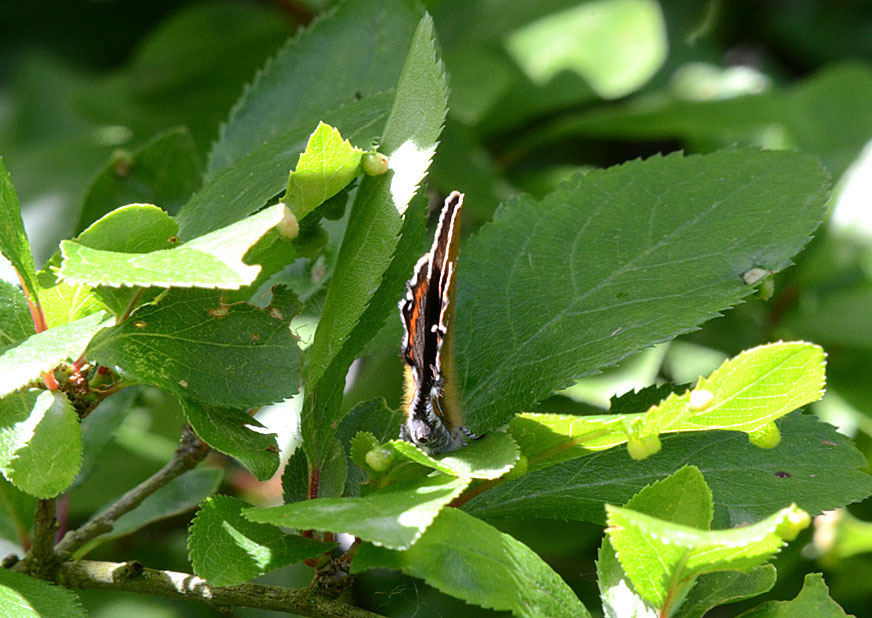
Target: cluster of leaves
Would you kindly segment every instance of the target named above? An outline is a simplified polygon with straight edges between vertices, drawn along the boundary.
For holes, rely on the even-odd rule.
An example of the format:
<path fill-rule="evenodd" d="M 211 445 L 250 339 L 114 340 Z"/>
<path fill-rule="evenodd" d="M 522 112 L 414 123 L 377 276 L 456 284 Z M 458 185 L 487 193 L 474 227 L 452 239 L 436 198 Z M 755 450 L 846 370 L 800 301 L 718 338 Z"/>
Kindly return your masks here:
<path fill-rule="evenodd" d="M 279 442 L 250 415 L 251 409 L 292 397 L 303 383 L 300 443 L 281 476 L 285 504 L 264 509 L 216 491 L 220 473 L 198 468 L 178 477 L 69 557 L 80 559 L 97 545 L 199 503 L 187 540 L 193 571 L 214 586 L 233 586 L 307 558 L 349 565 L 353 575 L 379 567 L 401 571 L 467 603 L 524 616 L 588 616 L 589 611 L 568 584 L 536 551 L 492 524 L 497 519 L 562 519 L 607 525 L 596 565 L 603 612 L 608 616 L 701 616 L 712 607 L 765 593 L 776 583 L 771 558 L 818 514 L 872 495 L 862 455 L 831 427 L 794 411 L 821 398 L 825 383 L 823 350 L 810 342 L 777 342 L 739 353 L 690 387 L 654 387 L 612 399 L 609 415 L 528 411 L 554 393 L 655 344 L 686 334 L 771 281 L 804 246 L 824 218 L 829 176 L 815 157 L 794 152 L 736 148 L 689 156 L 674 153 L 571 176 L 540 194 L 508 199 L 461 249 L 456 316 L 458 382 L 469 428 L 485 437 L 456 452 L 432 457 L 394 438 L 402 415 L 378 397 L 352 407 L 345 390 L 349 368 L 378 338 L 426 241 L 421 187 L 437 148 L 456 155 L 472 124 L 487 136 L 583 96 L 621 97 L 641 82 L 618 82 L 602 60 L 590 63 L 584 91 L 560 82 L 561 60 L 543 64 L 541 49 L 561 20 L 592 20 L 584 11 L 551 16 L 515 33 L 506 49 L 530 82 L 511 118 L 497 113 L 511 77 L 498 69 L 475 88 L 459 63 L 447 131 L 448 93 L 432 18 L 412 1 L 346 2 L 291 40 L 261 72 L 231 113 L 202 171 L 194 142 L 184 130 L 173 130 L 110 162 L 87 192 L 74 235 L 37 272 L 9 172 L 0 163 L 0 248 L 20 276 L 21 288 L 3 283 L 0 371 L 0 470 L 5 478 L 4 536 L 29 544 L 35 498 L 44 501 L 88 480 L 96 452 L 107 445 L 93 410 L 130 409 L 129 386 L 150 385 L 178 399 L 186 421 L 203 442 L 236 460 L 262 481 L 279 470 Z M 738 113 L 724 103 L 666 102 L 653 109 L 626 108 L 559 121 L 517 141 L 530 152 L 572 135 L 674 135 L 683 131 L 714 147 L 747 128 L 710 119 Z M 81 615 L 75 595 L 14 571 L 2 570 L 0 604 Z M 810 576 L 798 598 L 780 605 L 759 605 L 744 616 L 809 615 L 818 607 L 842 616 L 820 577 Z M 782 106 L 811 104 L 804 90 L 787 104 L 779 94 L 744 101 L 743 123 L 778 117 Z M 487 171 L 467 185 L 472 219 L 486 217 L 499 180 Z M 289 322 L 304 311 L 318 323 L 304 356 Z M 808 136 L 789 143 L 816 153 L 837 173 L 846 164 Z M 640 30 L 657 24 L 649 2 L 630 3 Z M 475 48 L 472 41 L 447 38 L 446 64 Z M 141 183 L 150 202 L 119 206 L 120 195 Z M 664 60 L 654 45 L 638 70 L 647 78 Z M 429 176 L 436 187 L 446 176 L 444 153 Z M 339 552 L 333 533 L 354 535 L 352 550 Z M 450 164 L 473 170 L 481 167 L 467 151 Z M 549 83 L 562 97 L 544 97 L 536 82 Z M 177 212 L 170 204 L 188 190 Z"/>

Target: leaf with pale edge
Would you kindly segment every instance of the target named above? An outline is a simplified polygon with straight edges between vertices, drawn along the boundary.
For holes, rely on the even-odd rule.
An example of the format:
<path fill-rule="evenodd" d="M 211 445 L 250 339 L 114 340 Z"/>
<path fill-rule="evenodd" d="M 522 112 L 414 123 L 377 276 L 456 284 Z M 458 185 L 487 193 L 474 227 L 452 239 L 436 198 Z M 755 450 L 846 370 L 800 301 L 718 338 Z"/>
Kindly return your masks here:
<path fill-rule="evenodd" d="M 825 354 L 819 346 L 802 342 L 780 342 L 761 346 L 746 351 L 727 361 L 707 378 L 701 378 L 697 386 L 682 393 L 673 393 L 644 413 L 581 416 L 527 413 L 519 415 L 511 421 L 511 432 L 534 468 L 588 455 L 626 442 L 630 431 L 643 435 L 658 435 L 662 433 L 711 429 L 743 431 L 752 435 L 798 407 L 820 399 L 825 386 Z M 695 404 L 700 394 L 708 394 L 703 405 Z"/>
<path fill-rule="evenodd" d="M 321 317 L 309 355 L 306 375 L 307 393 L 302 415 L 302 433 L 309 458 L 318 466 L 327 453 L 341 412 L 337 392 L 337 384 L 344 384 L 347 367 L 352 362 L 354 350 L 339 356 L 380 285 L 393 257 L 407 207 L 428 167 L 445 117 L 447 92 L 444 73 L 435 48 L 432 19 L 425 15 L 416 29 L 397 88 L 397 94 L 380 143 L 380 150 L 390 157 L 392 172 L 380 176 L 364 178 L 357 192 Z"/>
<path fill-rule="evenodd" d="M 195 433 L 211 447 L 236 459 L 261 481 L 267 480 L 274 475 L 279 465 L 279 451 L 275 434 L 258 431 L 253 428 L 263 428 L 262 424 L 243 410 L 204 405 L 189 399 L 182 399 L 182 409 Z"/>
<path fill-rule="evenodd" d="M 1 156 L 0 158 L 0 253 L 12 263 L 34 304 L 39 305 L 38 292 L 38 286 L 32 254 L 22 218 L 19 200 L 11 179 L 11 175 L 7 170 Z"/>
<path fill-rule="evenodd" d="M 0 396 L 5 395 L 39 378 L 41 372 L 48 371 L 62 360 L 78 358 L 94 335 L 104 326 L 105 312 L 99 312 L 76 321 L 34 334 L 17 345 L 4 351 L 0 356 Z"/>
<path fill-rule="evenodd" d="M 228 586 L 243 583 L 272 570 L 306 559 L 315 557 L 335 547 L 335 543 L 327 543 L 282 532 L 277 526 L 252 522 L 242 516 L 241 511 L 251 506 L 236 498 L 221 495 L 211 497 L 203 503 L 190 527 L 188 541 L 190 557 L 195 573 L 208 581 L 211 585 Z"/>
<path fill-rule="evenodd" d="M 101 364 L 118 367 L 123 374 L 139 382 L 152 384 L 181 397 L 189 397 L 208 404 L 241 407 L 263 405 L 287 398 L 296 393 L 301 353 L 288 327 L 291 316 L 243 303 L 228 305 L 220 304 L 220 293 L 203 290 L 173 290 L 157 302 L 140 308 L 127 320 L 98 334 L 89 345 L 88 355 Z"/>
<path fill-rule="evenodd" d="M 322 498 L 262 509 L 251 508 L 243 511 L 244 516 L 254 522 L 267 523 L 300 529 L 309 529 L 350 533 L 374 544 L 394 549 L 404 549 L 413 545 L 445 505 L 458 496 L 466 487 L 469 481 L 440 475 L 409 483 L 392 485 L 386 490 L 362 497 L 344 498 Z"/>
<path fill-rule="evenodd" d="M 792 601 L 770 601 L 741 614 L 738 618 L 794 618 L 798 616 L 820 618 L 849 618 L 843 609 L 830 596 L 822 575 L 818 573 L 807 573 L 805 577 L 803 587 L 799 594 Z"/>
<path fill-rule="evenodd" d="M 589 618 L 590 614 L 563 580 L 532 550 L 512 537 L 475 518 L 453 508 L 445 508 L 418 542 L 406 551 L 395 551 L 365 543 L 357 549 L 352 565 L 353 574 L 377 567 L 396 569 L 423 580 L 445 593 L 482 607 L 510 611 L 517 616 L 525 618 Z"/>
<path fill-rule="evenodd" d="M 242 220 L 173 248 L 143 253 L 128 253 L 95 249 L 73 241 L 61 241 L 63 263 L 57 275 L 67 283 L 118 287 L 123 286 L 191 287 L 237 289 L 254 281 L 260 270 L 260 266 L 246 264 L 242 257 L 267 231 L 281 222 L 285 215 L 285 205 L 277 204 Z"/>
<path fill-rule="evenodd" d="M 177 242 L 178 225 L 165 211 L 151 204 L 132 204 L 115 209 L 90 225 L 75 238 L 74 242 L 91 249 L 127 254 L 144 254 L 173 248 Z M 130 310 L 130 305 L 134 300 L 143 305 L 161 290 L 153 290 L 150 295 L 138 286 L 124 286 L 120 287 L 100 286 L 93 290 L 93 294 L 101 299 L 113 312 L 116 316 L 121 316 Z M 86 287 L 83 283 L 73 286 L 63 281 L 55 281 L 55 285 L 49 290 L 62 291 L 66 288 L 74 289 Z M 56 255 L 51 262 L 56 262 L 58 267 L 62 266 L 61 255 Z"/>
<path fill-rule="evenodd" d="M 68 487 L 74 481 L 82 461 L 82 439 L 78 416 L 63 393 L 32 389 L 12 394 L 0 399 L 0 469 L 5 477 L 21 490 L 39 498 L 52 498 Z"/>
<path fill-rule="evenodd" d="M 111 531 L 98 537 L 75 552 L 74 557 L 79 559 L 96 547 L 108 541 L 129 535 L 152 523 L 176 516 L 192 509 L 217 491 L 223 477 L 223 470 L 215 468 L 204 468 L 200 467 L 189 471 L 174 479 L 150 495 L 138 506 L 117 519 Z"/>
<path fill-rule="evenodd" d="M 468 427 L 479 434 L 505 423 L 512 414 L 643 348 L 689 331 L 754 291 L 742 281 L 742 274 L 755 267 L 775 272 L 785 268 L 824 218 L 828 176 L 814 158 L 798 153 L 732 149 L 703 156 L 657 156 L 573 177 L 538 203 L 525 196 L 508 202 L 463 248 L 458 275 L 456 331 L 458 374 Z"/>
<path fill-rule="evenodd" d="M 391 441 L 386 445 L 408 459 L 448 475 L 471 479 L 496 479 L 509 471 L 519 459 L 519 448 L 511 437 L 501 432 L 493 432 L 477 440 L 470 440 L 467 446 L 458 450 L 434 456 L 428 455 L 411 443 L 399 440 Z"/>
<path fill-rule="evenodd" d="M 641 461 L 632 460 L 625 449 L 612 449 L 531 472 L 518 479 L 505 481 L 470 500 L 463 507 L 466 512 L 481 518 L 562 518 L 603 523 L 603 503 L 623 504 L 642 488 L 689 463 L 698 467 L 713 491 L 715 508 L 714 526 L 721 528 L 756 521 L 786 504 L 795 502 L 812 515 L 864 499 L 872 493 L 872 478 L 860 469 L 868 463 L 848 439 L 812 416 L 793 413 L 778 422 L 782 440 L 776 448 L 762 449 L 751 444 L 743 432 L 705 432 L 664 436 L 660 453 Z"/>
<path fill-rule="evenodd" d="M 30 576 L 4 568 L 0 570 L 0 616 L 7 618 L 44 618 L 48 617 L 87 618 L 88 614 L 81 605 L 75 593 L 70 590 Z"/>
<path fill-rule="evenodd" d="M 318 206 L 342 190 L 357 176 L 363 151 L 355 147 L 347 140 L 343 140 L 338 130 L 322 122 L 311 135 L 304 151 L 300 156 L 296 167 L 289 175 L 286 193 L 282 201 L 287 204 L 297 218 L 301 219 Z"/>
<path fill-rule="evenodd" d="M 724 570 L 747 571 L 765 562 L 780 550 L 785 540 L 782 530 L 806 527 L 810 521 L 806 513 L 794 505 L 784 508 L 763 520 L 745 527 L 711 531 L 673 523 L 626 508 L 606 505 L 608 527 L 606 531 L 621 564 L 640 596 L 661 608 L 669 595 L 671 582 L 688 582 L 697 575 Z M 787 539 L 795 538 L 795 530 L 792 535 L 788 533 Z"/>
<path fill-rule="evenodd" d="M 686 466 L 675 473 L 644 488 L 627 503 L 627 507 L 672 522 L 703 529 L 709 529 L 713 512 L 711 492 L 698 468 Z M 605 536 L 600 548 L 597 563 L 597 579 L 606 616 L 612 618 L 659 616 L 659 609 L 637 594 L 618 560 L 608 536 Z"/>

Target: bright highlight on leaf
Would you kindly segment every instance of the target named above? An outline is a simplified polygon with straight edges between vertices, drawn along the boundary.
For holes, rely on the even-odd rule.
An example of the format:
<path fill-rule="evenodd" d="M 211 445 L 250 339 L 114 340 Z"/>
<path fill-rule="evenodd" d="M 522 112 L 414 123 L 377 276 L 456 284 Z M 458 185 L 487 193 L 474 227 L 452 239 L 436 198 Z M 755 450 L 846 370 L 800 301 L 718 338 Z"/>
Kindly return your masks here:
<path fill-rule="evenodd" d="M 205 501 L 190 527 L 188 546 L 194 571 L 213 585 L 226 586 L 243 583 L 272 570 L 309 558 L 313 558 L 335 547 L 335 543 L 326 543 L 283 532 L 276 526 L 251 522 L 240 513 L 251 505 L 233 497 L 216 495 Z"/>
<path fill-rule="evenodd" d="M 86 284 L 91 286 L 192 287 L 228 289 L 237 289 L 254 281 L 260 271 L 260 266 L 246 264 L 242 257 L 266 232 L 281 222 L 284 217 L 284 205 L 276 204 L 254 215 L 230 225 L 172 248 L 142 253 L 125 253 L 92 248 L 73 241 L 62 241 L 61 250 L 64 261 L 57 275 L 70 284 Z"/>
<path fill-rule="evenodd" d="M 75 593 L 67 589 L 27 575 L 4 568 L 0 570 L 0 609 L 5 616 L 20 618 L 44 618 L 48 616 L 63 616 L 67 618 L 87 618 L 89 614 L 84 609 Z"/>
<path fill-rule="evenodd" d="M 54 497 L 72 484 L 80 468 L 82 456 L 82 440 L 78 416 L 63 393 L 33 389 L 0 398 L 0 469 L 5 477 L 17 487 L 28 494 L 44 499 Z"/>
<path fill-rule="evenodd" d="M 422 579 L 439 590 L 482 607 L 509 611 L 522 618 L 589 618 L 590 614 L 559 575 L 532 550 L 509 535 L 501 532 L 484 522 L 452 508 L 445 508 L 419 541 L 406 551 L 394 551 L 368 544 L 360 545 L 351 566 L 354 573 L 377 567 L 393 568 Z"/>
<path fill-rule="evenodd" d="M 344 140 L 337 129 L 321 122 L 311 135 L 304 151 L 300 156 L 296 167 L 289 175 L 287 190 L 283 200 L 291 209 L 299 221 L 315 208 L 343 189 L 358 175 L 363 151 L 351 145 L 348 140 Z"/>
<path fill-rule="evenodd" d="M 41 372 L 47 371 L 63 360 L 75 360 L 85 349 L 92 337 L 104 326 L 105 313 L 101 311 L 76 321 L 34 334 L 16 346 L 5 351 L 0 356 L 0 396 L 7 394 L 39 378 Z"/>
<path fill-rule="evenodd" d="M 325 498 L 300 502 L 262 509 L 251 508 L 243 511 L 244 516 L 253 522 L 266 523 L 300 529 L 309 529 L 350 533 L 374 544 L 394 549 L 405 549 L 413 545 L 432 522 L 441 509 L 465 489 L 470 481 L 440 475 L 396 486 L 388 490 L 358 498 Z"/>
<path fill-rule="evenodd" d="M 493 479 L 498 478 L 509 471 L 518 459 L 519 451 L 516 443 L 507 434 L 500 432 L 493 432 L 478 440 L 472 441 L 464 448 L 432 457 L 408 442 L 397 440 L 389 442 L 386 446 L 399 453 L 406 458 L 451 476 L 472 479 Z"/>
<path fill-rule="evenodd" d="M 265 481 L 274 475 L 279 465 L 279 451 L 275 434 L 258 431 L 263 425 L 243 410 L 204 405 L 187 399 L 182 399 L 182 408 L 186 417 L 197 435 L 205 442 L 215 449 L 236 459 L 260 480 Z"/>

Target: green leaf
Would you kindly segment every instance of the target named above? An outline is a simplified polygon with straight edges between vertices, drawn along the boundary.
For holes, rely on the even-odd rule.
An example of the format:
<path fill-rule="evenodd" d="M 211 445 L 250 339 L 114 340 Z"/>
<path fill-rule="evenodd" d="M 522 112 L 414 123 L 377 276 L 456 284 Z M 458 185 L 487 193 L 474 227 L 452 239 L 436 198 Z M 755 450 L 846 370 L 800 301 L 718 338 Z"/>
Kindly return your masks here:
<path fill-rule="evenodd" d="M 669 522 L 706 530 L 710 528 L 713 513 L 712 494 L 698 468 L 686 465 L 675 473 L 644 488 L 627 503 L 627 508 L 656 517 Z M 660 613 L 649 601 L 639 595 L 632 583 L 628 581 L 625 571 L 618 559 L 610 539 L 607 535 L 601 545 L 597 563 L 599 588 L 607 615 L 614 616 L 636 615 L 640 616 L 649 615 L 654 616 Z"/>
<path fill-rule="evenodd" d="M 792 601 L 770 601 L 741 614 L 738 618 L 793 618 L 799 616 L 803 617 L 807 616 L 818 618 L 848 618 L 848 616 L 840 606 L 829 596 L 829 592 L 821 574 L 817 573 L 807 573 L 805 577 L 803 587 L 799 594 Z"/>
<path fill-rule="evenodd" d="M 597 580 L 605 618 L 660 618 L 662 614 L 655 605 L 647 601 L 638 594 L 623 569 L 609 540 L 608 536 L 604 536 L 599 551 L 596 563 L 597 569 Z"/>
<path fill-rule="evenodd" d="M 276 434 L 257 431 L 253 428 L 264 428 L 262 424 L 243 410 L 204 405 L 189 399 L 182 399 L 182 409 L 194 431 L 201 439 L 215 449 L 236 459 L 261 481 L 269 480 L 277 470 L 280 462 Z"/>
<path fill-rule="evenodd" d="M 688 430 L 713 428 L 737 430 L 752 434 L 773 421 L 798 408 L 821 398 L 825 388 L 825 354 L 819 346 L 802 342 L 781 342 L 760 346 L 743 352 L 720 367 L 707 379 L 701 378 L 694 389 L 681 395 L 673 394 L 647 414 L 643 424 L 656 431 Z"/>
<path fill-rule="evenodd" d="M 872 72 L 867 64 L 844 62 L 827 66 L 804 81 L 784 88 L 774 88 L 766 93 L 741 96 L 726 100 L 690 101 L 667 97 L 633 101 L 622 107 L 609 107 L 558 120 L 550 126 L 541 128 L 533 138 L 536 147 L 544 147 L 554 140 L 565 140 L 574 136 L 661 140 L 679 137 L 692 144 L 757 145 L 791 148 L 819 156 L 836 178 L 842 174 L 862 149 L 872 131 Z"/>
<path fill-rule="evenodd" d="M 62 241 L 61 250 L 64 260 L 58 274 L 60 278 L 69 283 L 118 287 L 125 286 L 191 287 L 237 289 L 254 281 L 260 270 L 260 266 L 243 263 L 243 256 L 267 231 L 281 222 L 285 215 L 285 205 L 277 204 L 257 214 L 173 248 L 143 253 L 130 253 L 97 249 L 72 241 Z"/>
<path fill-rule="evenodd" d="M 797 153 L 732 150 L 704 156 L 659 156 L 576 177 L 538 203 L 523 197 L 510 202 L 460 252 L 456 327 L 458 375 L 469 427 L 478 434 L 504 423 L 512 415 L 571 383 L 648 346 L 690 330 L 753 291 L 741 278 L 753 266 L 776 272 L 786 267 L 822 219 L 828 178 L 815 159 Z"/>
<path fill-rule="evenodd" d="M 4 280 L 0 280 L 0 350 L 18 343 L 36 333 L 24 293 L 15 285 Z"/>
<path fill-rule="evenodd" d="M 86 228 L 89 224 L 122 205 L 129 204 L 157 204 L 166 211 L 175 212 L 199 186 L 202 169 L 196 146 L 187 128 L 175 128 L 157 135 L 142 147 L 131 153 L 116 153 L 89 187 L 80 211 L 76 230 L 77 234 Z"/>
<path fill-rule="evenodd" d="M 511 432 L 534 468 L 583 456 L 621 444 L 632 438 L 655 436 L 668 432 L 709 430 L 713 429 L 744 431 L 758 446 L 762 446 L 760 435 L 768 429 L 775 446 L 779 437 L 773 421 L 801 406 L 822 398 L 825 384 L 825 355 L 819 346 L 802 342 L 778 342 L 747 350 L 724 363 L 707 378 L 701 378 L 696 386 L 681 393 L 672 392 L 660 403 L 643 413 L 581 416 L 530 413 L 519 415 L 511 421 Z"/>
<path fill-rule="evenodd" d="M 42 270 L 37 275 L 40 286 L 39 292 L 41 307 L 45 316 L 46 326 L 50 329 L 70 323 L 93 314 L 107 309 L 98 292 L 86 285 L 70 285 L 56 279 L 53 272 Z M 58 253 L 58 263 L 61 255 Z"/>
<path fill-rule="evenodd" d="M 36 507 L 36 498 L 16 488 L 0 475 L 0 537 L 17 546 L 21 546 L 29 537 Z"/>
<path fill-rule="evenodd" d="M 282 484 L 283 500 L 284 504 L 306 500 L 308 496 L 309 474 L 308 461 L 301 446 L 297 446 L 284 468 L 281 479 Z"/>
<path fill-rule="evenodd" d="M 4 568 L 0 570 L 0 614 L 6 618 L 43 618 L 61 615 L 65 618 L 87 618 L 88 614 L 82 607 L 76 594 L 70 590 L 24 574 Z"/>
<path fill-rule="evenodd" d="M 403 413 L 389 408 L 384 398 L 379 398 L 359 403 L 352 408 L 340 423 L 337 434 L 343 445 L 348 445 L 353 437 L 359 432 L 365 431 L 373 435 L 379 444 L 386 442 L 397 436 L 404 417 Z"/>
<path fill-rule="evenodd" d="M 733 526 L 759 520 L 769 514 L 774 506 L 795 502 L 806 511 L 814 514 L 860 500 L 872 494 L 872 478 L 860 469 L 868 463 L 847 438 L 811 416 L 794 413 L 778 422 L 782 440 L 776 448 L 762 449 L 750 444 L 745 434 L 737 432 L 707 432 L 663 437 L 661 453 L 642 461 L 633 461 L 625 449 L 613 449 L 531 472 L 516 480 L 505 481 L 474 498 L 464 505 L 464 510 L 477 517 L 492 518 L 561 518 L 603 523 L 603 503 L 625 503 L 640 489 L 688 464 L 698 467 L 712 489 L 715 501 L 715 524 L 719 527 Z"/>
<path fill-rule="evenodd" d="M 16 346 L 5 350 L 0 356 L 0 396 L 5 395 L 39 378 L 41 372 L 48 371 L 61 361 L 68 359 L 76 359 L 85 349 L 91 339 L 103 326 L 104 313 L 100 312 L 70 323 L 35 334 L 26 339 Z"/>
<path fill-rule="evenodd" d="M 0 159 L 0 253 L 10 261 L 18 274 L 26 292 L 36 306 L 39 306 L 38 286 L 33 258 L 21 215 L 19 200 L 11 179 L 11 175 L 7 170 L 1 156 Z"/>
<path fill-rule="evenodd" d="M 291 317 L 274 308 L 261 309 L 247 304 L 222 305 L 219 293 L 205 290 L 174 290 L 153 304 L 141 307 L 127 320 L 98 334 L 88 348 L 89 357 L 104 365 L 117 366 L 123 374 L 136 381 L 152 384 L 183 398 L 189 397 L 207 404 L 235 407 L 263 405 L 289 397 L 297 391 L 300 351 L 288 327 Z"/>
<path fill-rule="evenodd" d="M 288 205 L 299 221 L 315 208 L 339 192 L 355 179 L 358 174 L 363 151 L 355 147 L 347 140 L 343 140 L 338 130 L 321 122 L 310 137 L 305 150 L 300 156 L 296 168 L 290 173 L 286 193 L 282 201 Z"/>
<path fill-rule="evenodd" d="M 670 522 L 705 530 L 709 530 L 713 516 L 712 493 L 698 468 L 689 465 L 680 469 L 673 474 L 646 487 L 626 503 L 626 507 L 638 512 L 658 517 Z"/>
<path fill-rule="evenodd" d="M 381 444 L 375 436 L 371 432 L 360 431 L 351 439 L 348 450 L 351 461 L 361 469 L 367 472 L 371 472 L 376 471 L 366 459 L 368 453 L 381 446 Z M 360 480 L 362 483 L 365 479 Z"/>
<path fill-rule="evenodd" d="M 702 618 L 709 610 L 721 605 L 739 601 L 757 596 L 769 591 L 775 584 L 777 577 L 777 571 L 773 565 L 768 564 L 757 567 L 746 573 L 734 571 L 728 571 L 706 574 L 700 576 L 684 602 L 674 614 L 675 618 Z"/>
<path fill-rule="evenodd" d="M 660 6 L 651 0 L 599 0 L 551 13 L 510 33 L 506 41 L 507 50 L 534 83 L 541 86 L 546 85 L 561 72 L 572 71 L 585 79 L 603 98 L 617 98 L 633 92 L 654 75 L 666 59 L 668 46 L 666 27 Z"/>
<path fill-rule="evenodd" d="M 264 204 L 284 191 L 287 184 L 289 171 L 303 150 L 318 118 L 310 124 L 283 132 L 215 174 L 181 209 L 176 218 L 180 226 L 179 237 L 189 239 L 229 225 L 256 211 Z M 357 144 L 368 145 L 379 135 L 393 101 L 393 92 L 374 95 L 332 110 L 322 112 L 319 118 L 339 130 L 343 136 Z"/>
<path fill-rule="evenodd" d="M 0 469 L 5 477 L 21 490 L 39 498 L 52 498 L 68 487 L 73 482 L 80 467 L 82 458 L 82 440 L 78 417 L 65 395 L 59 392 L 33 389 L 9 395 L 0 400 Z"/>
<path fill-rule="evenodd" d="M 129 535 L 152 523 L 176 516 L 192 509 L 217 491 L 223 476 L 223 471 L 215 468 L 196 468 L 185 473 L 171 481 L 146 498 L 139 506 L 118 518 L 111 531 L 100 536 L 76 551 L 74 557 L 79 559 L 96 547 L 108 541 Z"/>
<path fill-rule="evenodd" d="M 341 4 L 335 11 L 317 20 L 293 39 L 267 64 L 232 112 L 210 154 L 208 172 L 211 176 L 274 137 L 281 128 L 304 129 L 307 136 L 320 119 L 327 122 L 349 137 L 348 131 L 323 116 L 325 111 L 395 88 L 411 39 L 423 12 L 417 5 L 403 0 L 362 1 Z"/>
<path fill-rule="evenodd" d="M 872 330 L 868 326 L 868 309 L 872 304 L 872 285 L 865 281 L 855 285 L 829 290 L 817 299 L 812 310 L 792 311 L 788 313 L 781 327 L 787 332 L 800 334 L 804 337 L 825 345 L 827 349 L 847 347 L 868 350 L 872 349 Z"/>
<path fill-rule="evenodd" d="M 530 548 L 486 523 L 453 508 L 445 508 L 419 541 L 406 551 L 394 551 L 364 543 L 357 549 L 352 566 L 353 574 L 377 567 L 394 568 L 421 579 L 445 593 L 486 608 L 511 611 L 516 617 L 583 618 L 591 616 L 566 583 Z"/>
<path fill-rule="evenodd" d="M 348 471 L 348 463 L 345 451 L 337 439 L 334 439 L 331 444 L 326 456 L 322 461 L 319 467 L 318 478 L 318 496 L 326 498 L 337 497 L 341 495 L 345 487 Z"/>
<path fill-rule="evenodd" d="M 404 213 L 429 165 L 445 116 L 447 94 L 444 74 L 436 53 L 432 20 L 426 15 L 416 29 L 397 88 L 397 94 L 381 140 L 380 151 L 390 157 L 391 173 L 364 179 L 358 189 L 325 303 L 309 355 L 306 378 L 307 394 L 303 409 L 302 428 L 307 453 L 316 466 L 320 464 L 333 437 L 341 413 L 336 395 L 336 385 L 345 379 L 345 371 L 358 350 L 349 350 L 341 359 L 337 357 L 361 318 L 388 269 L 397 246 Z M 331 398 L 323 397 L 321 391 L 333 394 Z M 322 377 L 328 381 L 325 385 L 318 384 Z"/>
<path fill-rule="evenodd" d="M 626 508 L 606 505 L 608 527 L 606 531 L 624 570 L 632 581 L 635 589 L 643 598 L 661 608 L 669 597 L 679 594 L 674 587 L 685 588 L 700 574 L 725 570 L 737 570 L 745 572 L 765 562 L 783 546 L 785 540 L 795 539 L 795 533 L 784 538 L 782 528 L 786 525 L 807 526 L 810 520 L 805 512 L 792 505 L 755 524 L 727 530 L 708 531 L 670 522 Z"/>
<path fill-rule="evenodd" d="M 394 549 L 404 549 L 413 545 L 445 505 L 458 496 L 467 487 L 468 481 L 440 475 L 405 484 L 390 485 L 387 490 L 361 497 L 347 498 L 322 498 L 262 509 L 246 509 L 243 513 L 245 517 L 254 522 L 274 524 L 299 529 L 312 529 L 325 531 L 346 532 L 378 545 Z"/>
<path fill-rule="evenodd" d="M 636 511 L 655 516 L 667 521 L 707 530 L 711 524 L 713 509 L 711 491 L 697 467 L 686 466 L 675 473 L 644 488 L 629 501 L 626 506 Z M 658 615 L 657 609 L 638 594 L 627 578 L 608 537 L 604 537 L 597 560 L 598 584 L 607 615 L 616 617 Z"/>
<path fill-rule="evenodd" d="M 335 543 L 327 543 L 283 533 L 277 526 L 255 523 L 244 518 L 241 511 L 251 505 L 235 498 L 219 495 L 210 498 L 204 502 L 191 525 L 188 540 L 190 557 L 195 573 L 208 581 L 211 585 L 228 586 L 243 583 L 272 570 L 309 558 L 313 558 L 335 547 Z"/>
<path fill-rule="evenodd" d="M 364 348 L 366 344 L 383 325 L 389 315 L 396 315 L 396 300 L 418 257 L 425 250 L 426 236 L 425 217 L 426 199 L 416 197 L 412 201 L 405 215 L 399 240 L 393 258 L 369 304 L 345 342 L 341 351 L 334 359 L 321 381 L 313 399 L 320 401 L 320 413 L 341 414 L 341 405 L 344 393 L 345 378 L 351 363 Z M 402 412 L 388 409 L 383 399 L 358 404 L 339 422 L 338 435 L 342 444 L 347 444 L 358 431 L 365 430 L 373 433 L 381 444 L 396 436 L 404 416 Z M 349 461 L 347 481 L 345 491 L 346 495 L 358 495 L 359 485 L 367 480 L 361 470 Z"/>
<path fill-rule="evenodd" d="M 337 431 L 338 438 L 348 454 L 348 470 L 344 495 L 349 496 L 357 496 L 360 492 L 360 485 L 369 481 L 369 474 L 365 462 L 366 452 L 379 445 L 397 436 L 404 414 L 390 409 L 382 397 L 356 404 L 341 421 Z M 367 440 L 364 444 L 359 445 L 360 451 L 355 450 L 355 438 L 360 432 L 373 436 L 372 441 Z"/>
<path fill-rule="evenodd" d="M 470 479 L 496 479 L 509 471 L 518 460 L 520 452 L 516 443 L 509 435 L 501 432 L 493 432 L 477 440 L 470 440 L 469 445 L 456 451 L 446 453 L 433 457 L 425 453 L 413 444 L 399 440 L 388 442 L 389 447 L 400 453 L 406 458 L 451 476 Z"/>

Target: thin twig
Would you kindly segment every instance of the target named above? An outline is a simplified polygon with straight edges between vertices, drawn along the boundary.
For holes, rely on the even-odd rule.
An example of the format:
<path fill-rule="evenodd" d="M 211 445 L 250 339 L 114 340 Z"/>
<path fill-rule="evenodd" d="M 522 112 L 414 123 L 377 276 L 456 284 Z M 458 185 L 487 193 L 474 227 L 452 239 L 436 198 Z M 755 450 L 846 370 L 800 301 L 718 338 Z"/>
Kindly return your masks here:
<path fill-rule="evenodd" d="M 111 531 L 116 520 L 142 503 L 146 498 L 171 481 L 194 467 L 204 458 L 208 451 L 208 447 L 194 435 L 190 428 L 186 427 L 174 456 L 162 469 L 126 493 L 115 503 L 79 529 L 68 532 L 55 549 L 62 556 L 69 556 L 92 540 Z"/>
<path fill-rule="evenodd" d="M 57 583 L 69 587 L 84 589 L 102 589 L 133 592 L 201 602 L 220 609 L 234 606 L 258 608 L 320 618 L 377 618 L 376 614 L 321 595 L 311 588 L 295 589 L 256 584 L 243 584 L 232 586 L 211 586 L 203 579 L 191 574 L 145 568 L 138 562 L 119 563 L 82 560 L 63 563 L 57 573 Z"/>

